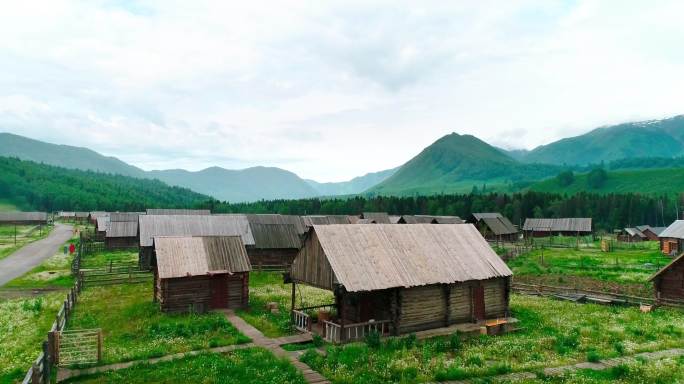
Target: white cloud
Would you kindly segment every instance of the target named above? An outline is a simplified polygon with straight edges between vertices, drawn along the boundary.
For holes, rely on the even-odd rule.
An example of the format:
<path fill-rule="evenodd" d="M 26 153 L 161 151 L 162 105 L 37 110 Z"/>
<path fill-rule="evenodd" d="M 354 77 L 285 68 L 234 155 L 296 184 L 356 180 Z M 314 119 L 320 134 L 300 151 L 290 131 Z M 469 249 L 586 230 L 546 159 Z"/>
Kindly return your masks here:
<path fill-rule="evenodd" d="M 571 1 L 476 2 L 282 2 L 82 1 L 58 0 L 47 2 L 9 2 L 0 14 L 0 129 L 44 140 L 86 146 L 145 168 L 245 167 L 255 165 L 279 166 L 322 181 L 347 179 L 357 175 L 399 165 L 438 138 L 450 132 L 469 133 L 506 148 L 531 147 L 609 123 L 662 117 L 682 113 L 684 52 L 678 48 L 684 37 L 684 28 L 679 19 L 684 9 L 682 2 Z"/>

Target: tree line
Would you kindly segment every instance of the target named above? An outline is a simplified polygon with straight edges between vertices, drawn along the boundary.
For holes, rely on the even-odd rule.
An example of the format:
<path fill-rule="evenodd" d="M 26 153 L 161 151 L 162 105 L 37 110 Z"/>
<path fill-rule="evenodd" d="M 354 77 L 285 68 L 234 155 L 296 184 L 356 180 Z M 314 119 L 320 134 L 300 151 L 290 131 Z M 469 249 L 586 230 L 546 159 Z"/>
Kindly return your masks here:
<path fill-rule="evenodd" d="M 199 206 L 217 213 L 274 213 L 299 215 L 338 214 L 354 215 L 363 212 L 378 211 L 387 212 L 392 215 L 411 214 L 446 215 L 455 215 L 467 219 L 472 213 L 483 212 L 499 212 L 510 219 L 515 225 L 522 225 L 526 218 L 592 217 L 596 230 L 610 231 L 617 229 L 639 225 L 667 226 L 676 219 L 681 202 L 669 196 L 651 196 L 636 194 L 608 194 L 580 193 L 573 195 L 533 192 L 522 193 L 454 194 L 403 197 L 387 196 L 321 199 L 315 198 L 292 200 L 275 200 L 246 203 L 231 203 L 209 200 Z"/>

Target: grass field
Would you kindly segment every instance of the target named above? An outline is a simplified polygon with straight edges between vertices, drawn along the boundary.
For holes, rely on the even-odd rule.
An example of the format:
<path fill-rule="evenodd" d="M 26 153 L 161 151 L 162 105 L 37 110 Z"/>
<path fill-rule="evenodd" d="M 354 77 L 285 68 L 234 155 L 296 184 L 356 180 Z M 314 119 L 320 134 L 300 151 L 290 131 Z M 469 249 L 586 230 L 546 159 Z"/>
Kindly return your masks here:
<path fill-rule="evenodd" d="M 277 358 L 267 350 L 260 348 L 250 348 L 225 354 L 204 354 L 175 361 L 161 363 L 154 365 L 137 365 L 128 369 L 87 377 L 77 378 L 65 382 L 67 383 L 132 383 L 211 383 L 222 384 L 234 383 L 257 384 L 305 384 L 304 377 L 286 360 Z"/>
<path fill-rule="evenodd" d="M 657 242 L 644 242 L 633 248 L 617 249 L 611 252 L 602 252 L 598 246 L 574 248 L 552 248 L 538 249 L 522 255 L 508 263 L 514 273 L 515 281 L 526 282 L 534 282 L 555 285 L 577 285 L 584 288 L 605 289 L 612 291 L 621 290 L 626 293 L 636 294 L 649 297 L 653 294 L 652 285 L 648 280 L 656 271 L 671 261 L 672 259 L 660 253 Z"/>
<path fill-rule="evenodd" d="M 111 263 L 120 265 L 123 264 L 137 265 L 138 261 L 138 252 L 134 250 L 113 250 L 111 251 L 98 252 L 92 255 L 83 256 L 81 260 L 81 268 L 96 268 L 109 266 Z"/>
<path fill-rule="evenodd" d="M 249 342 L 249 338 L 243 335 L 228 322 L 223 314 L 216 313 L 175 315 L 161 313 L 158 303 L 153 303 L 152 282 L 148 284 L 129 284 L 87 288 L 82 292 L 75 310 L 68 324 L 68 329 L 85 329 L 102 328 L 104 337 L 103 363 L 111 363 L 160 356 L 175 353 Z"/>
<path fill-rule="evenodd" d="M 17 236 L 15 241 L 15 226 L 11 225 L 0 225 L 0 259 L 6 257 L 18 249 L 31 242 L 47 237 L 53 226 L 42 227 L 42 232 L 37 226 L 29 225 L 16 226 L 16 232 Z"/>
<path fill-rule="evenodd" d="M 250 274 L 250 309 L 243 311 L 237 311 L 237 314 L 250 324 L 261 331 L 266 337 L 278 337 L 293 334 L 294 330 L 291 325 L 290 311 L 291 301 L 291 284 L 283 284 L 283 278 L 281 273 L 254 272 Z M 298 284 L 296 295 L 296 306 L 300 308 L 333 303 L 335 298 L 331 292 Z M 274 314 L 266 310 L 266 303 L 277 302 L 279 306 L 279 312 Z"/>
<path fill-rule="evenodd" d="M 513 316 L 519 319 L 522 330 L 516 333 L 493 337 L 483 336 L 467 339 L 444 337 L 418 341 L 410 336 L 382 341 L 379 347 L 366 343 L 358 343 L 341 346 L 329 346 L 325 357 L 310 348 L 301 359 L 335 383 L 405 383 L 467 379 L 519 371 L 535 371 L 545 367 L 562 365 L 599 358 L 605 358 L 684 346 L 684 315 L 680 312 L 665 309 L 643 314 L 636 308 L 608 307 L 590 304 L 584 305 L 537 297 L 513 295 L 511 305 Z"/>
<path fill-rule="evenodd" d="M 27 289 L 34 288 L 71 288 L 74 284 L 74 279 L 71 273 L 71 264 L 73 259 L 73 255 L 65 255 L 60 251 L 24 275 L 13 280 L 4 285 L 5 288 L 23 288 Z"/>
<path fill-rule="evenodd" d="M 0 384 L 13 383 L 21 380 L 32 363 L 38 356 L 41 351 L 41 343 L 46 337 L 47 332 L 55 319 L 56 314 L 65 297 L 63 293 L 52 293 L 36 298 L 24 299 L 0 300 Z"/>

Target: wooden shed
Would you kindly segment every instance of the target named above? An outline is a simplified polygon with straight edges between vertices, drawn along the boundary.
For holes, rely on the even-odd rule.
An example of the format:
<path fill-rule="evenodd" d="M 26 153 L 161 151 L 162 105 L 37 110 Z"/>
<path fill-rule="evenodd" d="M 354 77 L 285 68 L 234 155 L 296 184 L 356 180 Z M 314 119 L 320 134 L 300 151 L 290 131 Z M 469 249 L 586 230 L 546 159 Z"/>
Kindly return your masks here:
<path fill-rule="evenodd" d="M 524 224 L 523 231 L 527 237 L 543 237 L 563 235 L 564 236 L 584 236 L 593 234 L 592 219 L 588 218 L 527 218 Z"/>
<path fill-rule="evenodd" d="M 89 213 L 88 219 L 91 224 L 96 225 L 97 223 L 97 219 L 100 217 L 108 217 L 110 213 L 103 211 L 93 211 Z"/>
<path fill-rule="evenodd" d="M 507 218 L 500 213 L 494 212 L 492 213 L 473 213 L 468 221 L 475 225 L 483 236 L 488 240 L 493 241 L 506 241 L 513 242 L 518 239 L 519 229 Z"/>
<path fill-rule="evenodd" d="M 142 214 L 138 212 L 114 212 L 109 214 L 109 222 L 106 227 L 105 236 L 105 245 L 107 249 L 128 248 L 138 248 L 138 219 Z"/>
<path fill-rule="evenodd" d="M 205 312 L 212 309 L 232 308 L 243 308 L 248 305 L 249 289 L 249 273 L 251 266 L 242 239 L 237 235 L 227 237 L 154 237 L 154 297 L 164 312 Z"/>
<path fill-rule="evenodd" d="M 654 289 L 656 293 L 656 298 L 660 299 L 684 301 L 684 254 L 682 254 L 659 271 L 650 279 L 654 284 Z"/>
<path fill-rule="evenodd" d="M 254 244 L 247 247 L 247 252 L 253 267 L 258 270 L 271 269 L 275 269 L 280 270 L 289 268 L 302 245 L 303 230 L 305 227 L 304 223 L 300 217 L 293 216 L 266 214 L 267 215 L 249 214 L 247 218 L 254 240 Z"/>
<path fill-rule="evenodd" d="M 680 253 L 684 252 L 684 220 L 677 220 L 663 231 L 659 236 L 661 248 L 661 251 L 665 254 L 673 256 L 679 255 Z"/>
<path fill-rule="evenodd" d="M 45 225 L 48 221 L 48 217 L 47 213 L 43 212 L 21 212 L 18 211 L 14 212 L 0 212 L 0 224 L 9 225 Z"/>
<path fill-rule="evenodd" d="M 335 315 L 322 332 L 328 341 L 337 342 L 348 340 L 368 328 L 382 326 L 382 330 L 394 335 L 448 326 L 457 323 L 482 322 L 488 319 L 506 319 L 509 315 L 509 300 L 511 271 L 473 225 L 435 225 L 427 224 L 405 225 L 380 224 L 372 225 L 351 224 L 314 226 L 310 231 L 303 247 L 294 262 L 290 276 L 294 296 L 296 284 L 304 284 L 332 291 L 335 296 Z M 303 312 L 294 308 L 293 317 L 300 330 L 306 322 Z"/>
<path fill-rule="evenodd" d="M 153 252 L 153 238 L 161 236 L 240 236 L 244 245 L 248 247 L 255 244 L 246 215 L 144 215 L 139 217 L 139 263 L 141 268 L 149 268 Z"/>
<path fill-rule="evenodd" d="M 648 240 L 646 235 L 636 228 L 624 228 L 618 236 L 618 240 L 625 242 L 632 243 L 640 242 Z"/>

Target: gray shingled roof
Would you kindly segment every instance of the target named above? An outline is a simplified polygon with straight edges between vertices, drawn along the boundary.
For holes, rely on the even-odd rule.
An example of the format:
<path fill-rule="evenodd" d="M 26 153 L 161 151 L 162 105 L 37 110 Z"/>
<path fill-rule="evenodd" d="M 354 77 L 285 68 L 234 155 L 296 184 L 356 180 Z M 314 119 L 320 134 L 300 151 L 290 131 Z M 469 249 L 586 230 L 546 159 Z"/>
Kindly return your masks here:
<path fill-rule="evenodd" d="M 579 232 L 588 233 L 592 232 L 592 218 L 551 218 L 553 219 L 546 218 L 536 219 L 529 218 L 525 220 L 524 229 L 525 231 L 548 232 Z"/>
<path fill-rule="evenodd" d="M 677 220 L 663 231 L 659 236 L 663 238 L 671 238 L 684 239 L 684 220 Z"/>

